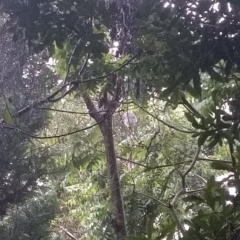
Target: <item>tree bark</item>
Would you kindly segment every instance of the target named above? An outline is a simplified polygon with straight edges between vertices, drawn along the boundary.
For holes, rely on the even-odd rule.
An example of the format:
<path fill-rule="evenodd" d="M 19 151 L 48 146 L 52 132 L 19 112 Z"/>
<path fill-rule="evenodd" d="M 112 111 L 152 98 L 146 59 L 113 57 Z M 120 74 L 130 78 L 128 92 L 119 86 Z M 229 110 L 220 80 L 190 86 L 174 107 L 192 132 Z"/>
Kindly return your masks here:
<path fill-rule="evenodd" d="M 114 142 L 113 134 L 112 115 L 115 110 L 117 106 L 115 102 L 111 108 L 111 104 L 107 101 L 108 106 L 108 110 L 103 114 L 99 112 L 97 108 L 94 104 L 90 97 L 86 92 L 82 96 L 87 107 L 90 115 L 98 124 L 100 128 L 104 141 L 108 173 L 110 189 L 109 188 L 110 193 L 112 212 L 112 224 L 118 240 L 124 240 L 127 235 L 126 223 L 125 218 L 125 214 L 121 192 L 121 186 L 120 181 L 117 161 Z M 117 101 L 120 96 L 116 96 Z"/>
<path fill-rule="evenodd" d="M 125 214 L 122 197 L 121 193 L 121 189 L 117 160 L 115 150 L 113 134 L 112 120 L 112 116 L 108 116 L 104 121 L 99 124 L 104 140 L 106 155 L 109 179 L 110 189 L 110 193 L 112 205 L 112 212 L 113 216 L 112 223 L 117 236 L 117 240 L 124 240 L 127 235 L 125 216 Z"/>

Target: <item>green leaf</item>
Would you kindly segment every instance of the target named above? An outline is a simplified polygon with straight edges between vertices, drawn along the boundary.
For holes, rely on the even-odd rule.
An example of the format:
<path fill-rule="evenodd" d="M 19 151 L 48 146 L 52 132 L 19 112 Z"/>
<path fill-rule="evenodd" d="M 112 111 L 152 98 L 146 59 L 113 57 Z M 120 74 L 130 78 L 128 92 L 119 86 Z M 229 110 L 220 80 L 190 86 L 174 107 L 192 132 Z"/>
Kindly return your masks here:
<path fill-rule="evenodd" d="M 149 240 L 152 239 L 153 227 L 154 219 L 150 217 L 148 217 L 146 223 L 146 232 Z"/>
<path fill-rule="evenodd" d="M 227 61 L 225 69 L 226 78 L 227 77 L 230 75 L 232 67 L 232 61 Z"/>
<path fill-rule="evenodd" d="M 144 236 L 128 236 L 127 235 L 126 240 L 148 240 L 148 238 Z"/>
<path fill-rule="evenodd" d="M 198 132 L 193 134 L 192 135 L 193 138 L 200 136 L 198 135 L 201 135 L 201 132 Z"/>
<path fill-rule="evenodd" d="M 197 123 L 196 125 L 196 123 L 192 123 L 192 126 L 197 129 L 206 130 L 208 129 L 202 125 Z"/>
<path fill-rule="evenodd" d="M 4 108 L 2 111 L 2 114 L 1 114 L 5 122 L 10 125 L 14 125 L 14 121 L 8 108 Z"/>
<path fill-rule="evenodd" d="M 161 230 L 161 235 L 158 236 L 154 239 L 156 240 L 160 240 L 165 239 L 167 235 L 174 233 L 177 225 L 176 221 L 172 222 L 167 225 L 163 226 L 163 228 Z"/>
<path fill-rule="evenodd" d="M 217 144 L 218 143 L 220 142 L 221 138 L 220 134 L 218 133 L 217 133 L 212 141 L 208 144 L 208 148 L 210 149 L 214 148 Z"/>
<path fill-rule="evenodd" d="M 204 132 L 199 136 L 198 141 L 198 146 L 202 146 L 205 142 L 209 136 L 213 135 L 215 132 L 215 130 L 209 130 Z"/>
<path fill-rule="evenodd" d="M 211 167 L 214 168 L 212 169 L 221 170 L 233 172 L 234 170 L 234 169 L 229 163 L 225 163 L 220 161 L 215 161 L 211 163 Z"/>
<path fill-rule="evenodd" d="M 191 211 L 194 206 L 194 204 L 191 204 L 189 205 L 185 208 L 184 212 L 187 213 L 189 212 L 190 209 Z"/>
<path fill-rule="evenodd" d="M 179 84 L 180 83 L 176 83 L 170 86 L 166 89 L 160 94 L 160 98 L 167 98 L 175 91 L 173 90 L 177 90 L 176 89 Z"/>
<path fill-rule="evenodd" d="M 199 73 L 197 72 L 193 78 L 193 82 L 195 91 L 197 92 L 199 96 L 201 96 L 202 90 L 201 85 L 201 81 Z"/>
<path fill-rule="evenodd" d="M 230 131 L 222 131 L 220 132 L 221 136 L 222 136 L 228 140 L 228 142 L 234 144 L 234 140 L 231 135 Z"/>
<path fill-rule="evenodd" d="M 225 82 L 223 77 L 218 73 L 216 72 L 212 69 L 211 73 L 211 77 L 217 81 L 220 82 Z"/>
<path fill-rule="evenodd" d="M 203 203 L 204 201 L 205 200 L 201 197 L 197 195 L 190 195 L 184 198 L 183 199 L 184 202 L 192 202 Z"/>
<path fill-rule="evenodd" d="M 191 84 L 189 84 L 186 86 L 186 90 L 192 97 L 197 98 L 199 98 L 200 95 L 198 93 L 195 89 L 194 86 L 193 88 Z"/>
<path fill-rule="evenodd" d="M 198 125 L 198 123 L 194 117 L 193 115 L 188 112 L 184 112 L 186 113 L 184 114 L 188 121 L 195 125 Z"/>
<path fill-rule="evenodd" d="M 240 146 L 238 145 L 237 144 L 236 149 L 237 151 L 240 156 Z"/>

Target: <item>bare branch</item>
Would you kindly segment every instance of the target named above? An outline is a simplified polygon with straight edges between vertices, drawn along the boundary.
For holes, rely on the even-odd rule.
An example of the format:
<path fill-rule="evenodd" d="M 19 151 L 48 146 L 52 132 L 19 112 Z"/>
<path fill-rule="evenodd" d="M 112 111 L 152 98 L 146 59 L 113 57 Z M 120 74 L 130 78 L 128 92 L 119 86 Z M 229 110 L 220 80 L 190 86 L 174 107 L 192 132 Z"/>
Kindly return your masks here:
<path fill-rule="evenodd" d="M 76 88 L 78 86 L 75 85 L 73 85 L 61 95 L 59 97 L 52 99 L 50 97 L 49 102 L 57 102 L 62 99 L 66 96 L 73 92 Z"/>
<path fill-rule="evenodd" d="M 91 125 L 87 127 L 70 132 L 63 134 L 51 136 L 46 136 L 46 137 L 34 135 L 23 130 L 14 126 L 12 126 L 2 125 L 2 128 L 5 128 L 17 131 L 26 135 L 32 138 L 39 139 L 47 139 L 56 138 L 60 138 L 75 134 L 92 128 L 93 127 L 97 126 L 106 119 L 114 113 L 114 111 L 111 112 L 111 113 L 105 116 L 94 124 Z"/>
<path fill-rule="evenodd" d="M 186 191 L 186 194 L 190 194 L 202 191 L 206 188 L 198 188 L 200 189 Z"/>
<path fill-rule="evenodd" d="M 202 180 L 206 185 L 207 181 L 207 180 L 201 176 L 195 173 L 192 174 Z"/>
<path fill-rule="evenodd" d="M 65 234 L 73 240 L 78 240 L 78 238 L 76 237 L 66 229 L 64 227 L 60 226 L 60 229 L 65 232 Z"/>
<path fill-rule="evenodd" d="M 198 133 L 195 131 L 188 131 L 180 129 L 172 125 L 171 125 L 160 119 L 156 116 L 151 113 L 145 109 L 141 107 L 141 106 L 134 102 L 135 105 L 137 106 L 142 110 L 155 119 L 168 127 L 177 131 L 184 133 L 192 134 L 194 133 Z"/>
<path fill-rule="evenodd" d="M 139 163 L 135 161 L 133 161 L 129 159 L 119 156 L 116 156 L 117 158 L 123 161 L 133 163 L 134 164 L 148 169 L 149 167 L 146 165 Z"/>
<path fill-rule="evenodd" d="M 190 165 L 183 174 L 182 178 L 183 177 L 184 179 L 187 175 L 193 168 L 195 164 L 196 163 L 201 150 L 201 147 L 198 147 L 197 151 L 195 155 L 191 164 Z"/>
<path fill-rule="evenodd" d="M 182 176 L 182 186 L 181 188 L 174 197 L 170 205 L 173 206 L 174 206 L 177 200 L 180 196 L 181 195 L 185 193 L 186 193 L 185 184 L 185 179 L 188 173 L 192 170 L 196 163 L 201 150 L 201 147 L 198 147 L 197 151 L 190 165 L 182 175 L 181 178 Z"/>
<path fill-rule="evenodd" d="M 159 169 L 169 167 L 173 167 L 190 163 L 192 163 L 192 160 L 185 161 L 179 162 L 168 164 L 161 165 L 153 167 L 150 167 L 144 164 L 139 163 L 141 162 L 136 162 L 139 160 L 134 161 L 120 156 L 118 156 L 116 157 L 123 161 L 129 162 L 142 167 L 146 168 L 145 172 L 146 171 L 150 171 L 152 170 Z M 229 161 L 214 159 L 208 159 L 202 158 L 198 158 L 197 161 L 203 161 L 214 162 L 216 161 L 220 162 L 227 163 L 231 164 L 231 162 Z"/>
<path fill-rule="evenodd" d="M 77 238 L 71 233 L 66 229 L 64 227 L 60 226 L 59 227 L 60 229 L 69 237 L 73 240 L 78 240 L 78 238 Z M 57 228 L 58 226 L 54 224 L 51 225 L 56 228 Z"/>
<path fill-rule="evenodd" d="M 34 135 L 28 132 L 27 132 L 24 130 L 17 127 L 11 126 L 2 126 L 2 128 L 4 128 L 14 130 L 18 132 L 22 133 L 32 138 L 39 139 L 45 139 L 60 138 L 75 134 L 76 133 L 78 133 L 92 128 L 93 127 L 97 126 L 98 124 L 104 120 L 103 118 L 103 120 L 94 124 L 93 124 L 90 126 L 80 129 L 70 132 L 64 134 L 49 136 L 40 136 Z"/>
<path fill-rule="evenodd" d="M 70 114 L 83 115 L 89 115 L 89 112 L 81 112 L 71 111 L 59 109 L 44 107 L 40 107 L 36 109 L 43 110 L 52 111 L 57 112 Z M 97 111 L 100 112 L 104 112 L 102 111 Z"/>

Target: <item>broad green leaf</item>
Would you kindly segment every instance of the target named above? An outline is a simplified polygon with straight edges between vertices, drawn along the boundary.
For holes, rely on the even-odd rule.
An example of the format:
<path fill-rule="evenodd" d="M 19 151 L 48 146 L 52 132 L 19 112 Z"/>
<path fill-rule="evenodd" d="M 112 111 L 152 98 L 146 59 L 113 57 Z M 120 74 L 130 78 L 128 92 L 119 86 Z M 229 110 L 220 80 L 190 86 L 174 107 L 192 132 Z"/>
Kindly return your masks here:
<path fill-rule="evenodd" d="M 5 122 L 10 125 L 14 125 L 14 121 L 11 115 L 11 113 L 10 113 L 8 108 L 4 108 L 2 111 L 2 116 Z"/>
<path fill-rule="evenodd" d="M 215 147 L 220 141 L 221 139 L 221 135 L 217 133 L 214 137 L 214 138 L 208 145 L 209 149 L 211 149 Z"/>
<path fill-rule="evenodd" d="M 193 139 L 194 138 L 199 136 L 200 134 L 201 136 L 201 132 L 196 133 L 192 134 Z"/>
<path fill-rule="evenodd" d="M 192 123 L 192 126 L 197 129 L 206 130 L 207 130 L 207 128 L 200 124 L 196 123 Z"/>
<path fill-rule="evenodd" d="M 225 82 L 224 78 L 218 73 L 212 69 L 211 73 L 211 77 L 217 81 L 220 82 Z"/>
<path fill-rule="evenodd" d="M 225 71 L 225 72 L 227 78 L 230 74 L 232 69 L 232 61 L 230 60 L 228 60 L 226 64 Z"/>
<path fill-rule="evenodd" d="M 198 125 L 198 123 L 192 114 L 188 112 L 184 112 L 186 113 L 184 114 L 188 121 L 195 125 Z"/>
<path fill-rule="evenodd" d="M 198 146 L 202 146 L 210 135 L 211 137 L 215 132 L 215 130 L 209 130 L 204 132 L 199 136 L 198 141 Z"/>
<path fill-rule="evenodd" d="M 226 131 L 220 131 L 221 136 L 222 136 L 228 140 L 228 142 L 234 144 L 234 141 L 232 136 L 229 130 L 224 130 Z"/>
<path fill-rule="evenodd" d="M 188 84 L 186 87 L 186 91 L 193 97 L 197 99 L 197 97 L 198 99 L 200 95 L 198 93 L 194 87 L 193 88 L 191 84 Z"/>
<path fill-rule="evenodd" d="M 198 72 L 197 72 L 193 78 L 193 80 L 194 88 L 198 95 L 201 96 L 202 91 L 201 82 L 200 76 Z"/>
<path fill-rule="evenodd" d="M 220 161 L 215 161 L 211 163 L 211 167 L 214 169 L 219 170 L 223 170 L 233 172 L 234 170 L 234 168 L 230 165 L 232 164 L 222 162 Z"/>
<path fill-rule="evenodd" d="M 203 203 L 204 201 L 205 200 L 201 197 L 197 195 L 190 195 L 188 196 L 183 198 L 182 200 L 185 202 L 192 202 Z"/>

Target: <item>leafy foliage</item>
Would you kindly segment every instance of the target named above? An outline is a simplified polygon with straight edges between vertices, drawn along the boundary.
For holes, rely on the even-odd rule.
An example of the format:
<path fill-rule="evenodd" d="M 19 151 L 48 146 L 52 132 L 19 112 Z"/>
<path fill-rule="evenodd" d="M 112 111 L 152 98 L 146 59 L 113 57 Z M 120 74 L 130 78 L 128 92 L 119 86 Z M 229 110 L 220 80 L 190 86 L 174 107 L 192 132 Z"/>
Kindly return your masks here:
<path fill-rule="evenodd" d="M 44 110 L 54 111 L 47 125 L 47 144 L 60 143 L 55 149 L 62 150 L 54 159 L 57 164 L 65 167 L 66 175 L 61 182 L 60 198 L 63 212 L 56 220 L 58 224 L 67 223 L 67 227 L 79 237 L 87 239 L 114 239 L 114 217 L 109 206 L 110 197 L 109 184 L 113 178 L 109 178 L 105 164 L 104 150 L 99 131 L 88 117 L 82 99 L 86 100 L 86 93 L 98 111 L 94 113 L 87 103 L 90 116 L 103 116 L 111 109 L 117 110 L 108 104 L 120 99 L 117 89 L 121 90 L 121 106 L 113 115 L 114 122 L 115 152 L 117 156 L 121 181 L 129 239 L 238 239 L 238 230 L 239 168 L 239 46 L 239 1 L 220 2 L 205 0 L 198 1 L 174 0 L 170 2 L 152 0 L 148 1 L 129 1 L 119 6 L 119 1 L 88 0 L 82 1 L 22 1 L 14 0 L 1 2 L 1 10 L 8 16 L 4 27 L 13 33 L 13 40 L 17 42 L 24 36 L 28 42 L 27 48 L 35 54 L 45 52 L 56 60 L 56 70 L 63 79 L 62 83 L 52 90 L 50 97 L 46 97 L 46 92 L 39 91 L 39 95 L 30 94 L 30 98 L 37 106 L 44 105 Z M 11 111 L 9 100 L 3 99 L 2 118 L 7 126 L 26 120 L 27 116 L 19 114 L 24 104 Z M 121 111 L 135 111 L 140 120 L 137 128 L 129 132 L 121 123 Z M 229 196 L 228 191 L 224 191 L 222 183 L 236 189 L 236 196 Z M 226 173 L 230 175 L 218 183 L 212 175 L 220 175 Z M 48 102 L 52 102 L 54 109 L 49 108 Z M 48 82 L 44 82 L 42 86 L 44 90 Z M 21 64 L 26 66 L 27 59 Z M 75 113 L 80 110 L 83 114 Z M 67 217 L 63 214 L 67 210 Z"/>
<path fill-rule="evenodd" d="M 34 240 L 41 239 L 50 239 L 59 240 L 63 239 L 52 233 L 49 228 L 50 222 L 55 216 L 58 211 L 57 202 L 56 196 L 51 193 L 44 196 L 41 192 L 35 198 L 22 205 L 20 205 L 16 208 L 9 209 L 7 214 L 1 222 L 0 227 L 0 237 L 3 239 L 30 239 Z"/>

